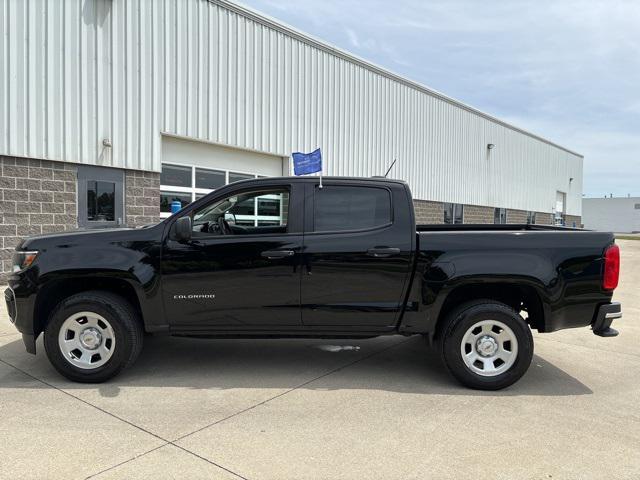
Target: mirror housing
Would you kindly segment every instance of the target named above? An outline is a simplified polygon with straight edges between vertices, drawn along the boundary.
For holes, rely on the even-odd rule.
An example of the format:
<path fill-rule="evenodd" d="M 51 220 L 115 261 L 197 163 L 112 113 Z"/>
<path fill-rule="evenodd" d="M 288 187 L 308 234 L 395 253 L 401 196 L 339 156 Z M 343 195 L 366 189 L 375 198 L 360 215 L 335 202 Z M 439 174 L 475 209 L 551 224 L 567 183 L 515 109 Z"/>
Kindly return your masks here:
<path fill-rule="evenodd" d="M 177 241 L 182 242 L 187 242 L 191 240 L 192 234 L 192 225 L 191 216 L 187 215 L 183 216 L 176 220 L 175 225 L 175 237 Z"/>

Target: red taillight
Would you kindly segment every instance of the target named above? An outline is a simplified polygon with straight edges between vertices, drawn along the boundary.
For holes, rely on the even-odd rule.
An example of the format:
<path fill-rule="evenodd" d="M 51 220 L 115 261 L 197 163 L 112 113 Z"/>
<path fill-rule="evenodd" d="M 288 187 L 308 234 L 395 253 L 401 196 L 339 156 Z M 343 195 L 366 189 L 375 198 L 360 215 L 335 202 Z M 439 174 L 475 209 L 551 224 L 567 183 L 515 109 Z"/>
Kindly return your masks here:
<path fill-rule="evenodd" d="M 620 251 L 618 246 L 614 244 L 609 247 L 605 252 L 604 259 L 604 269 L 602 285 L 603 289 L 608 290 L 613 290 L 618 286 L 620 269 Z"/>

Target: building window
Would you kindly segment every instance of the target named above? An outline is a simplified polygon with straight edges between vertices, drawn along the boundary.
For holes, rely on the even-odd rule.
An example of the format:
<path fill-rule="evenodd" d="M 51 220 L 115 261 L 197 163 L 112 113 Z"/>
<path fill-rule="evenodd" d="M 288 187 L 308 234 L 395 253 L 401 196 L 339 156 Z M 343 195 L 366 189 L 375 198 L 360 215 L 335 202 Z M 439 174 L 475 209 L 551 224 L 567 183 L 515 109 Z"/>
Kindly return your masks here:
<path fill-rule="evenodd" d="M 161 212 L 165 213 L 166 212 L 171 213 L 171 206 L 172 202 L 177 201 L 181 202 L 181 208 L 183 208 L 192 202 L 192 195 L 189 193 L 171 192 L 165 191 L 161 191 L 160 202 Z"/>
<path fill-rule="evenodd" d="M 494 224 L 506 224 L 507 222 L 507 212 L 505 208 L 495 208 L 494 211 Z"/>
<path fill-rule="evenodd" d="M 115 221 L 115 189 L 116 187 L 114 182 L 109 182 L 90 180 L 87 183 L 87 221 L 93 221 L 110 222 Z"/>
<path fill-rule="evenodd" d="M 528 211 L 527 214 L 527 224 L 536 224 L 536 212 L 530 211 Z"/>
<path fill-rule="evenodd" d="M 167 217 L 171 215 L 171 203 L 178 200 L 183 208 L 192 202 L 225 185 L 238 181 L 256 178 L 261 176 L 253 173 L 241 172 L 184 165 L 170 164 L 163 163 L 161 174 L 161 188 L 160 203 L 161 217 Z M 244 224 L 257 225 L 261 221 L 254 212 L 251 219 L 246 218 L 241 220 Z"/>
<path fill-rule="evenodd" d="M 228 183 L 232 183 L 240 181 L 249 179 L 257 177 L 255 176 L 257 175 L 249 174 L 245 174 L 233 172 L 229 172 L 229 176 Z"/>
<path fill-rule="evenodd" d="M 84 228 L 95 228 L 114 227 L 122 224 L 124 219 L 123 210 L 123 199 L 124 171 L 116 169 L 103 167 L 87 166 L 78 166 L 78 226 Z"/>
<path fill-rule="evenodd" d="M 460 204 L 446 203 L 444 205 L 444 224 L 459 224 L 463 223 L 463 205 Z"/>
<path fill-rule="evenodd" d="M 226 172 L 217 170 L 210 170 L 199 168 L 195 168 L 195 188 L 200 189 L 213 190 L 226 185 Z"/>
<path fill-rule="evenodd" d="M 188 188 L 192 187 L 192 167 L 163 164 L 161 174 L 161 185 L 170 185 L 176 187 L 183 187 Z"/>

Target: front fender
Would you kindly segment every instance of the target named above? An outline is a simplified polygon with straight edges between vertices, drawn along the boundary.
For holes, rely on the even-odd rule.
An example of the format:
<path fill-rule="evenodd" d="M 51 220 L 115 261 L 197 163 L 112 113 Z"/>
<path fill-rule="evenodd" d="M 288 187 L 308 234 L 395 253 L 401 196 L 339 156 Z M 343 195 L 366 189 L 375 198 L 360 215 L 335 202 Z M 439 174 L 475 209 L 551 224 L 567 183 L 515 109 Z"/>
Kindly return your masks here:
<path fill-rule="evenodd" d="M 81 291 L 94 290 L 107 290 L 122 294 L 139 310 L 147 330 L 162 330 L 166 324 L 161 303 L 159 267 L 159 246 L 155 247 L 155 242 L 112 242 L 94 245 L 89 245 L 85 243 L 72 245 L 65 243 L 51 245 L 43 245 L 38 248 L 39 254 L 33 265 L 24 271 L 9 276 L 9 285 L 15 294 L 17 307 L 16 326 L 23 334 L 30 335 L 35 340 L 44 329 L 50 313 L 61 300 Z"/>

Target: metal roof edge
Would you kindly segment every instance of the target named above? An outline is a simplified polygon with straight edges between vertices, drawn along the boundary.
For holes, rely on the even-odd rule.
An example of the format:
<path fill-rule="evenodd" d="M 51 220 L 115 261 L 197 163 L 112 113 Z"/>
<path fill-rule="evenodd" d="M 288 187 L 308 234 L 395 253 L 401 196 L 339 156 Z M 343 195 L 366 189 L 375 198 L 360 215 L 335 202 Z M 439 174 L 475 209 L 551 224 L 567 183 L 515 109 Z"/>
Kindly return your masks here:
<path fill-rule="evenodd" d="M 387 69 L 331 44 L 315 37 L 272 17 L 239 3 L 226 0 L 206 0 L 261 24 L 270 27 L 305 43 L 359 65 L 369 70 L 439 99 L 512 130 L 584 159 L 584 155 L 571 150 L 550 140 L 511 124 L 426 86 L 418 82 L 406 78 Z"/>
<path fill-rule="evenodd" d="M 636 201 L 640 200 L 640 196 L 624 196 L 604 197 L 600 196 L 602 197 L 583 197 L 582 199 L 583 201 L 590 200 L 627 200 Z"/>

